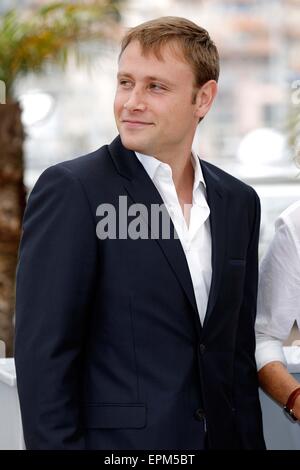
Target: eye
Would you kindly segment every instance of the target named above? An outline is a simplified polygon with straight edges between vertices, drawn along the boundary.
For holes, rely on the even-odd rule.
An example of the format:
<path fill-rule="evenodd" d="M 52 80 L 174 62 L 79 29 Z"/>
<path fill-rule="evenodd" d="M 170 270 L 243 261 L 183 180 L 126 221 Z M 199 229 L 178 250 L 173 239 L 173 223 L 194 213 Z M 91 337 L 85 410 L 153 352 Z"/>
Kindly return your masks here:
<path fill-rule="evenodd" d="M 149 86 L 150 89 L 156 91 L 162 91 L 167 89 L 162 85 L 163 84 L 158 83 L 151 83 Z"/>
<path fill-rule="evenodd" d="M 124 88 L 127 89 L 131 87 L 132 85 L 132 81 L 131 81 L 127 79 L 120 79 L 119 81 L 119 85 Z"/>

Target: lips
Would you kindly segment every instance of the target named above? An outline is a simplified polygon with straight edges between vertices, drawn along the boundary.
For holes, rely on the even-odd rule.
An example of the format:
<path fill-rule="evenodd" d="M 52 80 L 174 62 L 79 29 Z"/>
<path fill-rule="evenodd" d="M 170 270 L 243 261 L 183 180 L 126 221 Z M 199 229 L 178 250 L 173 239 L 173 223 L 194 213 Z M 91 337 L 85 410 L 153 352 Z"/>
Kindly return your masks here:
<path fill-rule="evenodd" d="M 147 127 L 153 125 L 153 123 L 149 122 L 134 120 L 122 120 L 122 124 L 123 124 L 128 128 L 142 128 Z"/>

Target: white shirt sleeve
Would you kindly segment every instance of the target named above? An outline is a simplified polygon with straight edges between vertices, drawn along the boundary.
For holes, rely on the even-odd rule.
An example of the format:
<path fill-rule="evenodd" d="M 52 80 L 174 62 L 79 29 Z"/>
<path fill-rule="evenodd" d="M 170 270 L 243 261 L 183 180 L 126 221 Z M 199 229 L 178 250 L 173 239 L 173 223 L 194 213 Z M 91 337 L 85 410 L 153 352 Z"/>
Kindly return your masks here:
<path fill-rule="evenodd" d="M 274 361 L 286 362 L 281 343 L 288 337 L 295 320 L 300 324 L 300 225 L 300 204 L 297 204 L 296 210 L 291 211 L 287 209 L 279 218 L 276 223 L 276 233 L 267 252 L 262 261 L 260 268 L 256 325 L 256 360 L 258 370 L 268 363 Z"/>

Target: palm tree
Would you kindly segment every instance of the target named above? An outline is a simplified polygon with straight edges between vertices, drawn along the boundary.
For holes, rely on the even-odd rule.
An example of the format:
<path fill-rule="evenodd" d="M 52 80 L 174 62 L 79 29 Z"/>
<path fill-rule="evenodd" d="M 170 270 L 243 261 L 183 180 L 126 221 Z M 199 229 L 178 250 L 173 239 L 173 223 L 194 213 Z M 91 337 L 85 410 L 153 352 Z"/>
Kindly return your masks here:
<path fill-rule="evenodd" d="M 63 2 L 53 3 L 33 11 L 11 11 L 0 17 L 0 80 L 6 85 L 6 104 L 0 104 L 0 340 L 5 340 L 8 357 L 13 354 L 13 326 L 15 275 L 22 220 L 26 198 L 26 192 L 23 181 L 24 171 L 23 152 L 24 132 L 21 120 L 21 110 L 14 93 L 17 79 L 29 73 L 42 71 L 45 64 L 51 62 L 63 68 L 66 64 L 70 50 L 75 51 L 78 58 L 83 58 L 79 46 L 82 41 L 98 37 L 109 38 L 118 34 L 119 7 L 122 0 L 94 0 L 77 3 Z"/>

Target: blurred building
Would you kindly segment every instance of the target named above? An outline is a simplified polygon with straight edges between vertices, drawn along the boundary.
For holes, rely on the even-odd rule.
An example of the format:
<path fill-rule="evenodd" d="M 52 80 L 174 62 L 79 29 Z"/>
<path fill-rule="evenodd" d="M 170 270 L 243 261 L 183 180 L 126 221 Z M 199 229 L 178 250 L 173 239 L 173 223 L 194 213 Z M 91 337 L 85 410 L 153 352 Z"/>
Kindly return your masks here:
<path fill-rule="evenodd" d="M 291 82 L 300 76 L 300 30 L 295 26 L 300 24 L 300 4 L 280 0 L 258 1 L 226 1 L 204 2 L 210 30 L 220 50 L 222 69 L 219 98 L 216 104 L 213 115 L 214 127 L 214 132 L 217 137 L 214 141 L 214 153 L 225 159 L 231 159 L 237 152 L 237 147 L 240 141 L 246 133 L 254 129 L 266 127 L 281 131 L 285 130 L 291 105 Z"/>

